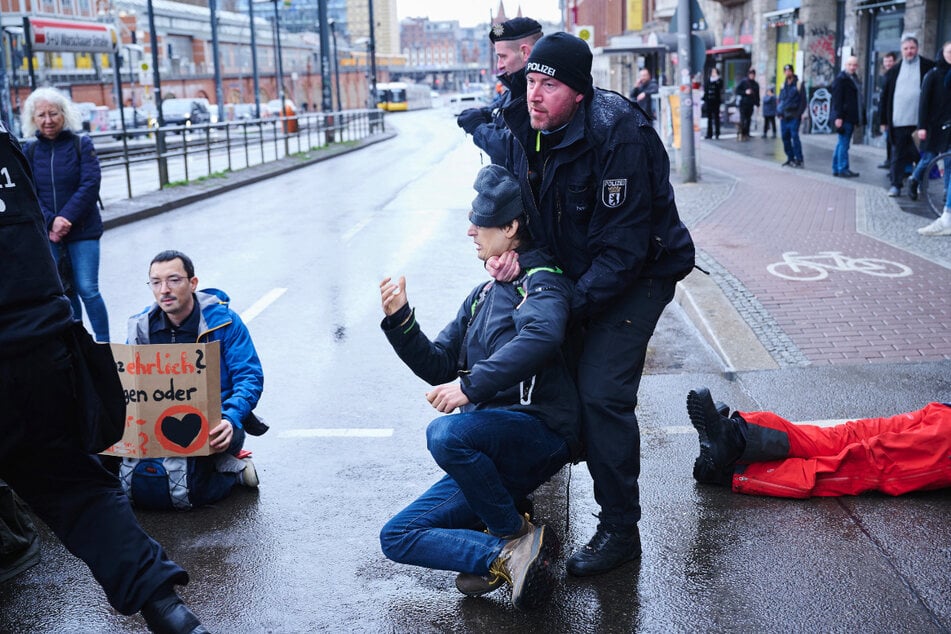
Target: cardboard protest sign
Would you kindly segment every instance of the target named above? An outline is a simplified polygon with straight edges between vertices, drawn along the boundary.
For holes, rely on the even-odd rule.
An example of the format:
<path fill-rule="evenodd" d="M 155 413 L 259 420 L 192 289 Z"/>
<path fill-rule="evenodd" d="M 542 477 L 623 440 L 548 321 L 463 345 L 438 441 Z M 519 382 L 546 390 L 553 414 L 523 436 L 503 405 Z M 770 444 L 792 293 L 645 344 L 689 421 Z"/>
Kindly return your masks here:
<path fill-rule="evenodd" d="M 126 399 L 126 427 L 122 440 L 101 453 L 123 457 L 203 456 L 210 454 L 209 430 L 221 420 L 220 369 L 219 361 L 220 347 L 218 341 L 200 344 L 111 345 Z"/>

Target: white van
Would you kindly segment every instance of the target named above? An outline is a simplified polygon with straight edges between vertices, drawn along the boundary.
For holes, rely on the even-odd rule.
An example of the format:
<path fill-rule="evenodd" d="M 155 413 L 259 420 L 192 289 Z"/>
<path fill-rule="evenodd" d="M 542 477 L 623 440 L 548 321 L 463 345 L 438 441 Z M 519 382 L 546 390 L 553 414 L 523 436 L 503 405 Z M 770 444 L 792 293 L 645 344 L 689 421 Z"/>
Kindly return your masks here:
<path fill-rule="evenodd" d="M 451 96 L 449 101 L 450 109 L 453 115 L 458 115 L 466 109 L 480 107 L 484 105 L 483 101 L 479 95 L 474 93 L 466 93 L 464 94 L 456 94 Z"/>

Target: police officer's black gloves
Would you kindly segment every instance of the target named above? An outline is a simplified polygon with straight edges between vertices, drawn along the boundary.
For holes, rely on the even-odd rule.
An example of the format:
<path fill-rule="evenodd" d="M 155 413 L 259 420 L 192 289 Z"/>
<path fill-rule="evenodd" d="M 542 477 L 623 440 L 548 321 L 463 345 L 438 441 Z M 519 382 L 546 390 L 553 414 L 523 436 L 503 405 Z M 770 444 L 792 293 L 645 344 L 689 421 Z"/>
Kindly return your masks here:
<path fill-rule="evenodd" d="M 489 109 L 477 108 L 471 108 L 465 110 L 457 116 L 457 125 L 463 129 L 467 133 L 472 135 L 479 125 L 492 122 L 491 112 Z"/>

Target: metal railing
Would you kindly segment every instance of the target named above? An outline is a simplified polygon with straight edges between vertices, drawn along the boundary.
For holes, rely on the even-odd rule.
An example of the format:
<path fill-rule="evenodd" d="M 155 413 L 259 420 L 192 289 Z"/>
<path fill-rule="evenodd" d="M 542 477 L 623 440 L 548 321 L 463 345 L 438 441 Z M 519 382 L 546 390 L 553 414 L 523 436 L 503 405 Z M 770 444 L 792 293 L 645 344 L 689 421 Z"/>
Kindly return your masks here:
<path fill-rule="evenodd" d="M 154 191 L 216 177 L 235 171 L 297 155 L 323 150 L 332 145 L 353 142 L 385 131 L 384 112 L 375 109 L 332 112 L 302 113 L 292 116 L 156 128 L 142 128 L 89 133 L 96 147 L 103 176 L 103 191 L 117 192 L 122 188 L 115 181 L 123 177 L 128 198 Z"/>

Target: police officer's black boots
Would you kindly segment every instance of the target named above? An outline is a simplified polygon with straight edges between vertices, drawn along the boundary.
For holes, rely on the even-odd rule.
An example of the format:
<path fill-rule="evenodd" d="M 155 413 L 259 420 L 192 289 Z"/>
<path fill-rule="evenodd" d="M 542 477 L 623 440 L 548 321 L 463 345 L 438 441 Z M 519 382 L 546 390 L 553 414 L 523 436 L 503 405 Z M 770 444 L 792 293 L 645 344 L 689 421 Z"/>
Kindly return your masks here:
<path fill-rule="evenodd" d="M 188 608 L 170 585 L 161 587 L 153 594 L 140 611 L 151 631 L 157 634 L 208 634 L 208 630 L 204 628 L 195 614 Z"/>

